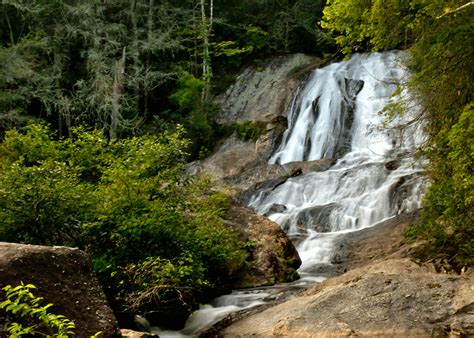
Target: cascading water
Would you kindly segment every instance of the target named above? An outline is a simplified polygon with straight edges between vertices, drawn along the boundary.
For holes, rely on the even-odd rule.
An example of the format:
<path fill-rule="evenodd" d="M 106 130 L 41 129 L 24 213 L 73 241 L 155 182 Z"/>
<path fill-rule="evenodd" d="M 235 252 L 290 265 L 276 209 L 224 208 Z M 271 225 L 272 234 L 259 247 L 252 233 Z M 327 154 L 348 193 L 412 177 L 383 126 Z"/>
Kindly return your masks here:
<path fill-rule="evenodd" d="M 404 54 L 396 52 L 368 55 L 354 55 L 350 60 L 332 64 L 314 71 L 303 89 L 296 93 L 288 114 L 289 125 L 280 146 L 270 159 L 269 163 L 283 164 L 288 162 L 324 159 L 334 160 L 334 164 L 327 170 L 309 173 L 288 179 L 285 183 L 255 192 L 248 205 L 258 213 L 266 215 L 281 226 L 294 241 L 303 263 L 299 271 L 304 284 L 322 280 L 334 254 L 334 244 L 344 233 L 371 226 L 403 212 L 419 208 L 424 182 L 421 173 L 421 163 L 404 154 L 412 153 L 423 140 L 423 135 L 418 125 L 405 128 L 403 136 L 398 133 L 396 128 L 381 128 L 384 119 L 378 114 L 387 104 L 391 95 L 406 75 L 398 60 Z M 227 313 L 257 304 L 268 295 L 268 290 L 242 291 L 218 298 L 213 306 L 207 306 L 193 315 L 182 333 L 193 333 L 211 320 L 222 316 L 218 313 Z"/>
<path fill-rule="evenodd" d="M 355 55 L 348 61 L 332 64 L 324 68 L 314 71 L 299 98 L 299 104 L 294 104 L 289 114 L 289 127 L 278 150 L 270 159 L 270 163 L 285 163 L 294 161 L 328 159 L 338 160 L 335 164 L 326 171 L 312 173 L 291 178 L 282 185 L 259 191 L 248 204 L 258 213 L 264 214 L 282 226 L 291 238 L 297 239 L 297 248 L 303 263 L 299 271 L 301 275 L 314 275 L 322 265 L 329 264 L 333 253 L 333 243 L 342 233 L 368 227 L 400 213 L 418 209 L 422 191 L 421 166 L 412 159 L 400 155 L 413 152 L 423 139 L 419 125 L 404 131 L 405 138 L 399 136 L 394 128 L 381 128 L 384 121 L 379 113 L 388 103 L 391 95 L 406 76 L 399 63 L 402 53 L 388 52 L 383 54 Z M 278 209 L 277 214 L 271 211 Z"/>

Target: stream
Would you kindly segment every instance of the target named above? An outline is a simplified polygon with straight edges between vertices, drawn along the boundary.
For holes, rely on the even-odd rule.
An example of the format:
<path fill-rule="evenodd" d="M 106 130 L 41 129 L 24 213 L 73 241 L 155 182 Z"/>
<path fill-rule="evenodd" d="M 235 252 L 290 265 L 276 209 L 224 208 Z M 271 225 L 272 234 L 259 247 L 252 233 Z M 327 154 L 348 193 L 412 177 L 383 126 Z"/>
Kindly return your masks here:
<path fill-rule="evenodd" d="M 335 245 L 345 233 L 369 227 L 396 216 L 419 208 L 425 184 L 422 174 L 422 162 L 412 157 L 415 150 L 424 140 L 422 128 L 417 124 L 396 128 L 410 120 L 410 112 L 392 122 L 386 128 L 382 128 L 385 118 L 378 113 L 389 103 L 390 96 L 407 77 L 399 59 L 405 55 L 401 52 L 387 52 L 368 55 L 360 54 L 352 56 L 350 60 L 334 63 L 313 71 L 303 87 L 295 93 L 288 115 L 288 127 L 283 136 L 282 142 L 269 160 L 269 164 L 281 164 L 297 161 L 309 161 L 321 159 L 334 159 L 334 164 L 325 171 L 313 172 L 289 178 L 284 184 L 256 191 L 250 200 L 249 207 L 279 224 L 294 243 L 303 262 L 298 272 L 302 278 L 292 283 L 291 287 L 304 288 L 326 279 L 335 251 Z M 161 337 L 177 337 L 190 336 L 218 321 L 230 313 L 262 304 L 273 298 L 282 286 L 278 286 L 235 291 L 231 294 L 218 297 L 210 304 L 204 305 L 189 318 L 184 329 L 178 332 L 155 330 Z M 406 98 L 408 94 L 403 92 L 398 94 Z"/>

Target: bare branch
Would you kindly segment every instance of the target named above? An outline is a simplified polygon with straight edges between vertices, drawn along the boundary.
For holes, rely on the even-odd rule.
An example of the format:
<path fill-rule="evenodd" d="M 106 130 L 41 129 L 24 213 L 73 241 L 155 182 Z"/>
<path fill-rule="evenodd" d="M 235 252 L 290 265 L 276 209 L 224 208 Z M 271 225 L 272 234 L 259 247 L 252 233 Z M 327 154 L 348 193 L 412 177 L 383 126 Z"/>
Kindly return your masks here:
<path fill-rule="evenodd" d="M 437 19 L 439 19 L 446 16 L 451 15 L 468 7 L 471 5 L 474 5 L 474 1 L 470 1 L 470 2 L 463 5 L 453 10 L 451 10 L 437 17 Z"/>

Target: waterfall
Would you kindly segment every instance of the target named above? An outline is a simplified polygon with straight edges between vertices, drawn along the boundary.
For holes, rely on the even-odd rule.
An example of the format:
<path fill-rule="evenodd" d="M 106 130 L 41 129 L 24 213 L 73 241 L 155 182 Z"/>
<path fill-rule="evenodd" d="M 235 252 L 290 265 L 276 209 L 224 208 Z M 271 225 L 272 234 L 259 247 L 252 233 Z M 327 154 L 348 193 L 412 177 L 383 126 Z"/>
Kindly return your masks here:
<path fill-rule="evenodd" d="M 400 52 L 386 52 L 367 55 L 354 55 L 350 60 L 331 64 L 321 69 L 314 70 L 305 85 L 295 93 L 288 112 L 288 128 L 284 133 L 281 144 L 269 160 L 269 164 L 282 164 L 295 161 L 308 161 L 320 159 L 330 159 L 335 163 L 325 171 L 313 172 L 290 178 L 282 184 L 256 191 L 250 200 L 249 207 L 279 224 L 293 241 L 302 260 L 302 265 L 298 271 L 302 278 L 298 285 L 317 282 L 327 278 L 325 274 L 335 252 L 335 244 L 345 233 L 371 226 L 402 213 L 419 208 L 425 182 L 422 176 L 422 162 L 409 155 L 425 140 L 420 125 L 409 125 L 401 131 L 395 127 L 410 120 L 412 112 L 408 112 L 383 129 L 384 119 L 379 113 L 389 102 L 391 96 L 407 76 L 399 61 L 405 55 Z M 179 335 L 167 332 L 157 331 L 163 337 L 189 336 L 231 312 L 251 307 L 262 302 L 269 294 L 268 288 L 234 291 L 231 295 L 221 296 L 192 315 Z M 406 97 L 408 93 L 403 92 L 398 95 Z"/>
<path fill-rule="evenodd" d="M 400 64 L 401 52 L 387 52 L 368 55 L 354 55 L 350 60 L 331 64 L 313 72 L 305 87 L 291 106 L 288 115 L 289 124 L 279 148 L 268 162 L 282 164 L 290 162 L 323 159 L 332 159 L 336 163 L 327 170 L 290 178 L 283 184 L 256 192 L 248 205 L 258 213 L 265 215 L 280 225 L 295 242 L 303 263 L 299 271 L 304 274 L 317 272 L 321 265 L 330 264 L 335 240 L 343 233 L 371 226 L 398 214 L 419 208 L 424 181 L 421 176 L 421 164 L 412 157 L 402 156 L 414 152 L 424 139 L 420 126 L 410 126 L 401 136 L 393 124 L 383 128 L 384 118 L 379 112 L 389 103 L 390 97 L 407 76 Z M 409 113 L 393 123 L 398 124 L 411 118 Z"/>

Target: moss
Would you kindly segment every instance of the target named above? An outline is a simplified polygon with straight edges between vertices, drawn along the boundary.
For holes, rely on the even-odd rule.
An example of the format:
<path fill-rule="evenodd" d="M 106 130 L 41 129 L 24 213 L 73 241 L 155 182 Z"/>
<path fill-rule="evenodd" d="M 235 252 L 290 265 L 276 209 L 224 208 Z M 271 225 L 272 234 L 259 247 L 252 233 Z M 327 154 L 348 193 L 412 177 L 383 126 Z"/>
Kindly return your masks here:
<path fill-rule="evenodd" d="M 284 282 L 291 282 L 299 279 L 300 277 L 298 273 L 295 269 L 290 269 L 287 273 L 283 281 Z"/>
<path fill-rule="evenodd" d="M 245 141 L 252 140 L 257 140 L 261 135 L 265 134 L 266 130 L 266 123 L 259 121 L 257 122 L 248 121 L 241 123 L 235 123 L 227 125 L 221 125 L 220 127 L 222 136 L 229 136 L 234 135 L 238 138 Z"/>

